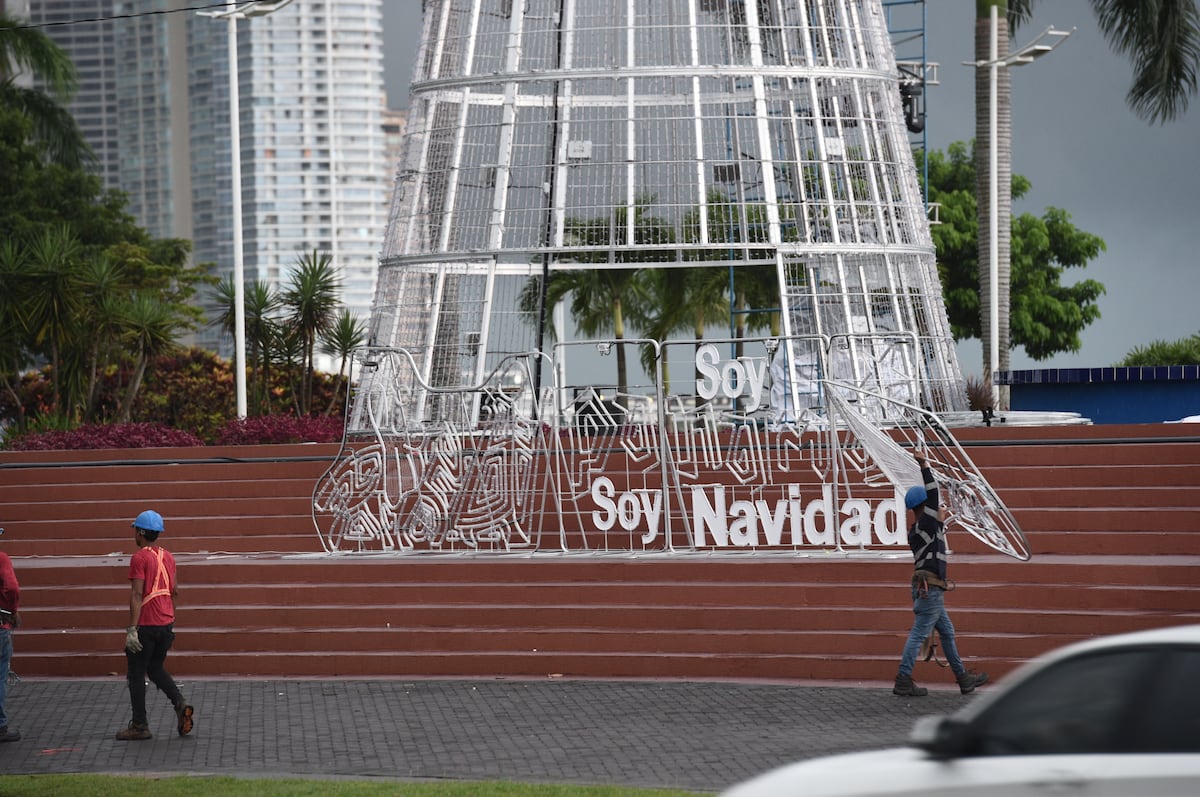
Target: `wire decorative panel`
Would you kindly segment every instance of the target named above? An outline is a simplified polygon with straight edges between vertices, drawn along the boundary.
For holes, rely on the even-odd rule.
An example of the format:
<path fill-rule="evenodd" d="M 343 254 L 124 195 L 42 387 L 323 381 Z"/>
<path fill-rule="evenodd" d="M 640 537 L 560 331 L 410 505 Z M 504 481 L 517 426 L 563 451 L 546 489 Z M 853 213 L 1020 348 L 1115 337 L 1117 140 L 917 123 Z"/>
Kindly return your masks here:
<path fill-rule="evenodd" d="M 914 453 L 933 462 L 951 528 L 969 533 L 988 547 L 1021 560 L 1030 558 L 1029 545 L 1010 512 L 936 414 L 928 410 L 928 387 L 907 377 L 903 365 L 920 351 L 919 340 L 888 334 L 686 341 L 608 340 L 558 342 L 551 357 L 531 353 L 506 356 L 477 383 L 443 387 L 422 380 L 417 358 L 403 349 L 366 349 L 355 360 L 356 395 L 341 452 L 315 489 L 313 518 L 322 541 L 329 552 L 672 555 L 770 553 L 908 557 L 904 490 L 922 481 Z M 597 383 L 571 384 L 559 366 L 580 360 L 591 349 L 599 355 Z M 631 362 L 651 362 L 653 377 L 628 377 Z M 536 389 L 538 363 L 546 368 L 544 388 Z"/>

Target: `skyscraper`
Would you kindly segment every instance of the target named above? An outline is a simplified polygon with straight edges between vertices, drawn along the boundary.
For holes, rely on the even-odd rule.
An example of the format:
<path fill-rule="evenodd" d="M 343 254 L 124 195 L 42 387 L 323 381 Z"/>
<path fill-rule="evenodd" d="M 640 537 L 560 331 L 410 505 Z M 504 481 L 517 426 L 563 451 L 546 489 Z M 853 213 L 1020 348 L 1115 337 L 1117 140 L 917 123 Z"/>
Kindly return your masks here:
<path fill-rule="evenodd" d="M 248 280 L 263 280 L 274 286 L 284 285 L 296 258 L 314 250 L 330 254 L 343 279 L 343 304 L 365 320 L 373 295 L 375 271 L 392 175 L 384 155 L 381 0 L 348 3 L 331 0 L 299 0 L 269 16 L 242 21 L 238 24 L 245 271 Z M 228 138 L 228 112 L 226 48 L 210 41 L 205 45 L 214 68 L 206 90 L 194 98 L 193 107 L 209 107 L 212 121 L 194 116 L 194 147 L 199 151 L 210 129 L 216 128 L 216 139 Z M 211 192 L 223 197 L 219 182 L 227 172 L 218 149 L 215 171 L 197 178 L 196 196 Z M 216 27 L 224 35 L 224 23 L 199 18 L 192 24 Z M 208 34 L 197 33 L 192 41 L 203 42 Z"/>
<path fill-rule="evenodd" d="M 177 14 L 147 13 L 166 10 L 169 2 L 182 8 L 182 0 L 147 0 L 138 4 L 113 0 L 26 0 L 9 6 L 9 12 L 23 16 L 39 26 L 71 57 L 79 75 L 79 90 L 69 109 L 96 155 L 98 172 L 106 187 L 119 189 L 129 196 L 129 211 L 153 236 L 192 238 L 190 167 L 188 147 L 175 146 L 172 142 L 187 139 L 188 113 L 186 47 L 186 19 Z"/>
<path fill-rule="evenodd" d="M 393 171 L 384 155 L 381 0 L 298 0 L 269 17 L 242 21 L 237 28 L 245 277 L 280 288 L 297 258 L 314 250 L 329 254 L 341 272 L 343 304 L 364 320 L 369 312 Z M 36 24 L 58 23 L 44 29 L 76 62 L 81 88 L 70 108 L 98 156 L 104 185 L 129 193 L 131 213 L 155 236 L 192 238 L 195 263 L 216 262 L 219 277 L 232 274 L 228 23 L 196 15 L 186 0 L 26 0 L 28 17 Z M 202 329 L 199 341 L 216 349 L 217 332 Z"/>

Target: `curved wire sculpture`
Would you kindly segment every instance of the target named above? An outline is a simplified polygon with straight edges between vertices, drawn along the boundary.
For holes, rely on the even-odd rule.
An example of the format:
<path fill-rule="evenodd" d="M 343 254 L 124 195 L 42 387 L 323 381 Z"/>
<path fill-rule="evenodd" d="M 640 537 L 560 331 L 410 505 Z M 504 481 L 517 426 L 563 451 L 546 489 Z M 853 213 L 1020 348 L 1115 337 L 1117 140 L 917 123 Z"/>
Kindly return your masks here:
<path fill-rule="evenodd" d="M 511 355 L 478 384 L 436 388 L 422 379 L 412 353 L 390 349 L 367 350 L 354 359 L 360 371 L 342 451 L 314 490 L 313 519 L 326 551 L 670 554 L 760 552 L 907 555 L 903 491 L 921 479 L 912 454 L 921 451 L 934 466 L 948 512 L 947 529 L 965 531 L 995 551 L 1026 561 L 1031 555 L 1027 540 L 1009 509 L 936 414 L 903 398 L 921 398 L 886 369 L 890 348 L 862 340 L 859 350 L 880 352 L 878 360 L 860 363 L 859 373 L 875 375 L 854 384 L 821 376 L 839 342 L 822 339 L 746 338 L 737 357 L 710 341 L 599 341 L 591 345 L 647 347 L 659 366 L 651 382 L 611 393 L 592 386 L 569 398 L 556 379 L 539 394 L 530 389 L 537 354 Z M 681 351 L 697 372 L 686 393 L 670 393 L 664 370 Z M 812 379 L 791 378 L 805 369 L 768 366 L 808 347 L 821 353 Z M 559 359 L 574 360 L 582 343 L 562 343 L 555 349 Z M 552 376 L 560 371 L 553 359 L 546 369 Z"/>

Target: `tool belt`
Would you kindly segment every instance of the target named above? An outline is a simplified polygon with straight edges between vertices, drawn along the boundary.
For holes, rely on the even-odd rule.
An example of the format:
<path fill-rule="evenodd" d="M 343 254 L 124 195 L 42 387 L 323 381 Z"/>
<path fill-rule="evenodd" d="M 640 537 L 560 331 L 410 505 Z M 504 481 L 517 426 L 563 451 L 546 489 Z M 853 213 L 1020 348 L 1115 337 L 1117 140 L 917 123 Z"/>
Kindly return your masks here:
<path fill-rule="evenodd" d="M 929 587 L 936 587 L 946 591 L 949 587 L 947 581 L 938 577 L 934 574 L 928 571 L 922 570 L 915 570 L 911 579 L 911 586 L 926 592 Z"/>

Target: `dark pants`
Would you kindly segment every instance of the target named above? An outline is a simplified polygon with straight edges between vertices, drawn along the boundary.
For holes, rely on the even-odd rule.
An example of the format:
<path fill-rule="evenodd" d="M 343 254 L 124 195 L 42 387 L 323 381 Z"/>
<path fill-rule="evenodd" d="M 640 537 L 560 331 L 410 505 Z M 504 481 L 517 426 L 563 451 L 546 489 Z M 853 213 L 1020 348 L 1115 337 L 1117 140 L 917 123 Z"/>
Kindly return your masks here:
<path fill-rule="evenodd" d="M 171 626 L 163 626 L 138 626 L 138 635 L 143 649 L 135 654 L 126 650 L 127 662 L 127 676 L 132 712 L 132 722 L 137 725 L 148 726 L 145 691 L 145 681 L 147 677 L 176 705 L 184 700 L 170 673 L 164 669 L 165 659 L 175 637 Z"/>

